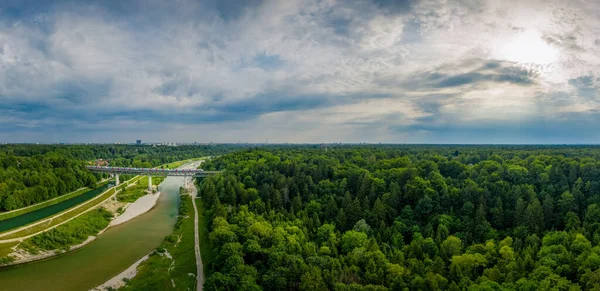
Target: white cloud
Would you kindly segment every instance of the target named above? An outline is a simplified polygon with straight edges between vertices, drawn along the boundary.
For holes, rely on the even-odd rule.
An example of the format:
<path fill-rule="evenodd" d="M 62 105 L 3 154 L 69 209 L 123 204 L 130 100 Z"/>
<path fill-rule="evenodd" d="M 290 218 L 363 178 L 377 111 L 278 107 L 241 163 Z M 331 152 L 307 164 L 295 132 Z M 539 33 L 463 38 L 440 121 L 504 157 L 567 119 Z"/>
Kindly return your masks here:
<path fill-rule="evenodd" d="M 82 131 L 104 130 L 98 119 L 134 128 L 139 122 L 165 123 L 175 130 L 156 134 L 181 139 L 190 137 L 184 131 L 191 127 L 215 132 L 225 130 L 241 138 L 252 138 L 252 134 L 242 134 L 242 130 L 259 130 L 264 127 L 280 140 L 358 140 L 361 136 L 392 141 L 400 135 L 387 128 L 420 125 L 435 119 L 456 124 L 475 123 L 481 120 L 514 121 L 556 112 L 567 113 L 593 112 L 600 109 L 598 102 L 578 96 L 568 81 L 583 75 L 600 76 L 600 46 L 596 45 L 600 22 L 596 16 L 600 5 L 591 1 L 572 2 L 550 1 L 418 1 L 403 13 L 394 13 L 368 1 L 265 1 L 258 5 L 240 8 L 236 15 L 221 18 L 218 9 L 192 1 L 182 1 L 170 7 L 152 1 L 140 11 L 114 12 L 111 7 L 68 3 L 26 17 L 0 21 L 0 105 L 26 116 L 28 103 L 46 107 L 29 115 L 31 128 L 58 125 L 77 118 Z M 514 64 L 514 70 L 530 70 L 531 84 L 476 78 L 456 86 L 432 86 L 439 81 L 415 76 L 448 77 L 475 72 L 488 61 Z M 257 56 L 271 57 L 275 63 L 263 66 Z M 554 92 L 565 92 L 568 97 L 558 100 Z M 252 102 L 264 102 L 252 113 Z M 181 115 L 180 122 L 169 115 Z M 168 10 L 161 18 L 158 10 Z M 227 128 L 236 124 L 240 130 Z"/>

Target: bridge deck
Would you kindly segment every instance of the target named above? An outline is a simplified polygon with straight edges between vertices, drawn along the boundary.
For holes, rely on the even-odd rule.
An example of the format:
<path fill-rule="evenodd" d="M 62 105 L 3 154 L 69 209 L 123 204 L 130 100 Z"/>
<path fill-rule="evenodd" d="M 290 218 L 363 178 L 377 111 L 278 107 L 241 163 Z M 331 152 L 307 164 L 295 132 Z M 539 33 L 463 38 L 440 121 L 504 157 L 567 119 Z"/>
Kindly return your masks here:
<path fill-rule="evenodd" d="M 99 172 L 115 174 L 133 174 L 137 175 L 158 176 L 187 176 L 204 177 L 220 173 L 220 171 L 206 171 L 199 169 L 170 169 L 148 168 L 140 168 L 118 167 L 90 166 L 86 166 L 87 169 L 94 172 Z"/>

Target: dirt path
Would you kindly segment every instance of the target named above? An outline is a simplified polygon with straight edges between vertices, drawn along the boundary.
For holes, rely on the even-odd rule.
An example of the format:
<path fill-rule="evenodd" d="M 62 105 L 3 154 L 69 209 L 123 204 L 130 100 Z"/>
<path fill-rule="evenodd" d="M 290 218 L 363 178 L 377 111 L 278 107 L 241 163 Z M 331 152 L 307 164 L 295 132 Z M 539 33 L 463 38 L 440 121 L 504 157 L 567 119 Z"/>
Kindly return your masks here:
<path fill-rule="evenodd" d="M 198 291 L 202 291 L 203 283 L 204 283 L 203 272 L 203 265 L 202 263 L 199 245 L 198 216 L 197 209 L 195 201 L 195 198 L 192 198 L 193 205 L 195 214 L 194 228 L 195 234 L 195 252 L 196 256 L 197 274 L 197 289 Z"/>
<path fill-rule="evenodd" d="M 195 244 L 195 248 L 194 246 L 196 260 L 197 272 L 196 278 L 197 280 L 197 291 L 202 291 L 203 289 L 204 278 L 203 271 L 203 266 L 201 258 L 200 246 L 199 239 L 198 213 L 197 208 L 195 201 L 197 193 L 197 188 L 192 182 L 188 186 L 189 192 L 191 196 L 194 210 L 194 226 Z"/>

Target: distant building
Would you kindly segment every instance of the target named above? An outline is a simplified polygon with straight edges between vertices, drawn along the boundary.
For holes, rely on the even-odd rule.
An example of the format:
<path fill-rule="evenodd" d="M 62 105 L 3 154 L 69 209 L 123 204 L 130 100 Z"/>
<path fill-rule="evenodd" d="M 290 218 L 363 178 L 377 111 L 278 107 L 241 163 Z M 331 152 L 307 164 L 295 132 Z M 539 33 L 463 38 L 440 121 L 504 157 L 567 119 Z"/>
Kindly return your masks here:
<path fill-rule="evenodd" d="M 139 145 L 143 144 L 142 143 L 142 140 L 136 140 L 136 144 Z"/>
<path fill-rule="evenodd" d="M 107 160 L 99 159 L 97 159 L 96 162 L 96 166 L 108 166 L 109 164 Z"/>

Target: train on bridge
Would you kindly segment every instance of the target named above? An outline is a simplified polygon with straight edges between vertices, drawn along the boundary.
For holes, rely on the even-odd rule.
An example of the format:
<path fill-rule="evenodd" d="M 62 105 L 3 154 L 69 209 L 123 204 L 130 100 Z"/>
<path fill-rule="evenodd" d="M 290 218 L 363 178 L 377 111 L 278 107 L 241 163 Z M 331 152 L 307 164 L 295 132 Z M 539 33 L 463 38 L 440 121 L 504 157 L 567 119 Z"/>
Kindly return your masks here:
<path fill-rule="evenodd" d="M 142 168 L 120 167 L 96 166 L 87 166 L 86 168 L 91 171 L 98 172 L 128 174 L 138 174 L 158 176 L 207 176 L 219 173 L 219 171 L 205 171 L 201 169 L 175 169 L 153 168 Z"/>

